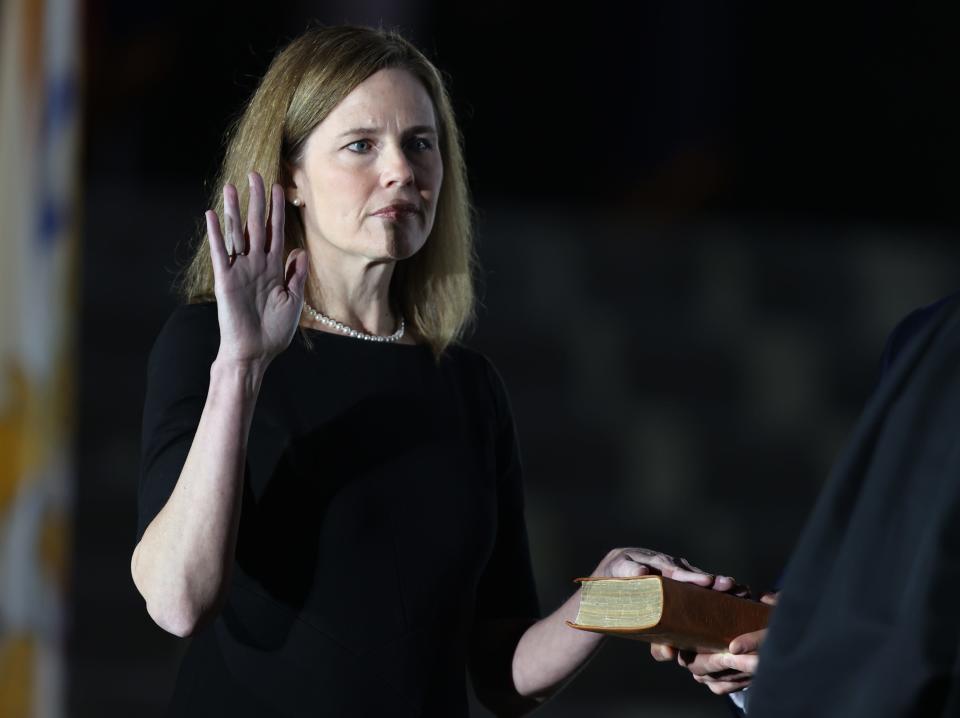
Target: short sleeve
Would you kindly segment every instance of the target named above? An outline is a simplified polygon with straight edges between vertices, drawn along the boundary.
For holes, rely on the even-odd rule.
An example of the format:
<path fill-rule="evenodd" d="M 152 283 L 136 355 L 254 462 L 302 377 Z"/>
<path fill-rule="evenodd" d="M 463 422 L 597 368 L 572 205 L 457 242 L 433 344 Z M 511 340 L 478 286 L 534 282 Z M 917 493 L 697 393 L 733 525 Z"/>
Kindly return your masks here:
<path fill-rule="evenodd" d="M 505 387 L 500 375 L 489 361 L 484 360 L 484 368 L 492 399 L 497 477 L 497 528 L 494 549 L 478 586 L 476 616 L 477 621 L 507 618 L 539 618 L 541 614 L 532 567 L 524 511 L 524 497 L 521 462 L 514 421 Z"/>
<path fill-rule="evenodd" d="M 180 306 L 175 310 L 162 329 L 151 350 L 148 361 L 141 441 L 141 463 L 138 493 L 138 513 L 136 542 L 140 541 L 146 528 L 163 507 L 174 489 L 193 441 L 206 399 L 209 384 L 210 368 L 219 348 L 219 328 L 215 303 Z"/>
<path fill-rule="evenodd" d="M 497 511 L 494 547 L 477 587 L 473 633 L 470 643 L 468 662 L 473 686 L 478 699 L 494 713 L 524 714 L 536 706 L 530 700 L 517 694 L 512 672 L 513 657 L 518 643 L 528 628 L 539 619 L 541 613 L 533 574 L 524 514 L 524 500 L 521 463 L 515 427 L 503 381 L 492 365 L 484 359 L 484 375 L 490 391 L 490 408 L 497 478 Z"/>

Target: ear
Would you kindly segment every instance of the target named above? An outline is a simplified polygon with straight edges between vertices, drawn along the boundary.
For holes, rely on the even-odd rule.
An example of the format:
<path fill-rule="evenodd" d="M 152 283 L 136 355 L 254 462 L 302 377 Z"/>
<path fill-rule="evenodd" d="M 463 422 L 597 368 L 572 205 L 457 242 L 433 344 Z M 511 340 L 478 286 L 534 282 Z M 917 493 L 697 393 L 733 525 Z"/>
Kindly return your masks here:
<path fill-rule="evenodd" d="M 286 201 L 292 204 L 295 198 L 300 198 L 302 201 L 301 192 L 296 181 L 300 173 L 300 169 L 287 163 L 282 163 L 282 175 L 277 181 L 283 186 Z"/>

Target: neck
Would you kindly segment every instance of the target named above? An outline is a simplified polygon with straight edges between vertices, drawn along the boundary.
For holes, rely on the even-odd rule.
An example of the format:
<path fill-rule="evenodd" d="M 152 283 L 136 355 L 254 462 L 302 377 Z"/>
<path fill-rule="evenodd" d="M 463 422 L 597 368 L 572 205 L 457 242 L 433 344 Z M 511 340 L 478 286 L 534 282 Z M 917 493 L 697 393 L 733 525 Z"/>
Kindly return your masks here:
<path fill-rule="evenodd" d="M 390 302 L 390 284 L 395 264 L 391 262 L 370 262 L 360 258 L 326 257 L 311 251 L 311 270 L 307 295 L 307 302 L 320 312 L 354 329 L 373 335 L 389 335 L 397 329 L 400 318 L 392 309 Z"/>

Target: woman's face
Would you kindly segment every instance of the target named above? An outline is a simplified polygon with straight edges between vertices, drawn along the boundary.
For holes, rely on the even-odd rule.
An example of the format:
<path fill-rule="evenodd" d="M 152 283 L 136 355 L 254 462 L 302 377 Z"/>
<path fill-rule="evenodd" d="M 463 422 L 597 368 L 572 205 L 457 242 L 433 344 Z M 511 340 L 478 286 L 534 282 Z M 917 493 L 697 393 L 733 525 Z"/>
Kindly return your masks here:
<path fill-rule="evenodd" d="M 375 262 L 400 260 L 412 256 L 423 246 L 432 228 L 443 174 L 433 102 L 421 82 L 405 69 L 387 69 L 376 72 L 353 90 L 308 136 L 302 160 L 292 173 L 293 186 L 287 189 L 287 200 L 300 199 L 309 250 L 328 257 L 342 254 Z"/>

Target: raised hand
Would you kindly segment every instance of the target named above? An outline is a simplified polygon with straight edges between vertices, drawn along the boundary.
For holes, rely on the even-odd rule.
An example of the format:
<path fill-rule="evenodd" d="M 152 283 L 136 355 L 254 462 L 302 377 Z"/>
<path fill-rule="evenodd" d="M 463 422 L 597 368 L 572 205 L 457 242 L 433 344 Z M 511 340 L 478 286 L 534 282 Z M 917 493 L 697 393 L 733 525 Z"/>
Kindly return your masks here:
<path fill-rule="evenodd" d="M 231 183 L 224 187 L 224 220 L 226 232 L 222 232 L 217 213 L 209 209 L 205 215 L 214 275 L 221 338 L 218 359 L 265 366 L 288 346 L 297 327 L 302 308 L 307 271 L 307 257 L 302 249 L 293 249 L 284 265 L 284 196 L 282 188 L 275 183 L 272 188 L 269 224 L 264 220 L 265 192 L 262 179 L 258 173 L 249 173 L 249 198 L 246 230 L 241 220 L 238 193 Z"/>

